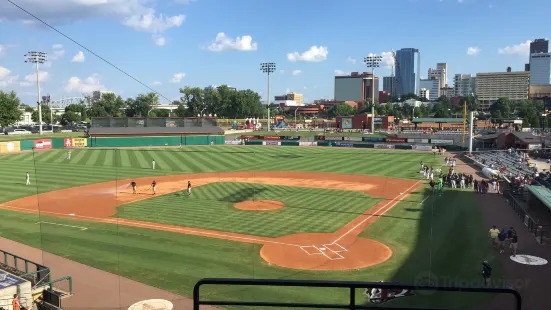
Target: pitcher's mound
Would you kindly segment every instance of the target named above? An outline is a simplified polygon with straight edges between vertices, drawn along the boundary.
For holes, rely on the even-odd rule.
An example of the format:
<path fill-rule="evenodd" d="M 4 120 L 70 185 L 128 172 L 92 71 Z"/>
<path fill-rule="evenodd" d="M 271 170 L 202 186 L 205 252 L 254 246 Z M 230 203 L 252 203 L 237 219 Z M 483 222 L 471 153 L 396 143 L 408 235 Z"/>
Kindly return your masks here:
<path fill-rule="evenodd" d="M 269 200 L 251 200 L 249 201 L 245 201 L 234 204 L 234 207 L 241 210 L 262 211 L 281 209 L 284 205 L 285 204 L 279 201 Z"/>

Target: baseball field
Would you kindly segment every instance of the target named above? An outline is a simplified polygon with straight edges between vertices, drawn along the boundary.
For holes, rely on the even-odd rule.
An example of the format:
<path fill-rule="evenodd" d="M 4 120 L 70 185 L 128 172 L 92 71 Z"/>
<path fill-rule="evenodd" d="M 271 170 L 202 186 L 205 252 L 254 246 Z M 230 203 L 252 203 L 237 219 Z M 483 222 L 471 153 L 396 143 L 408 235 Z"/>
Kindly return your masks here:
<path fill-rule="evenodd" d="M 428 279 L 441 285 L 482 284 L 479 267 L 482 260 L 495 260 L 486 239 L 487 227 L 483 226 L 477 201 L 470 191 L 448 190 L 441 196 L 431 196 L 426 180 L 422 180 L 419 173 L 419 161 L 435 167 L 443 166 L 443 158 L 426 152 L 302 147 L 200 146 L 177 149 L 92 149 L 72 150 L 70 161 L 65 150 L 26 152 L 0 156 L 0 213 L 2 217 L 0 236 L 103 270 L 185 296 L 191 296 L 193 286 L 199 279 L 207 277 L 380 281 L 419 283 Z M 205 290 L 205 297 L 230 300 L 292 301 L 338 303 L 347 301 L 348 292 L 323 289 L 299 289 L 255 287 L 227 288 L 218 287 Z M 392 306 L 414 303 L 419 306 L 443 306 L 452 301 L 456 306 L 469 306 L 484 302 L 488 296 L 453 293 L 439 293 L 410 297 L 393 301 Z M 137 183 L 136 194 L 132 193 L 131 180 Z M 30 174 L 31 185 L 26 185 L 25 172 Z M 359 293 L 358 302 L 366 302 L 366 297 Z M 157 183 L 155 196 L 151 187 L 153 180 Z M 187 190 L 188 180 L 192 185 L 191 196 Z M 500 274 L 497 263 L 493 272 Z"/>

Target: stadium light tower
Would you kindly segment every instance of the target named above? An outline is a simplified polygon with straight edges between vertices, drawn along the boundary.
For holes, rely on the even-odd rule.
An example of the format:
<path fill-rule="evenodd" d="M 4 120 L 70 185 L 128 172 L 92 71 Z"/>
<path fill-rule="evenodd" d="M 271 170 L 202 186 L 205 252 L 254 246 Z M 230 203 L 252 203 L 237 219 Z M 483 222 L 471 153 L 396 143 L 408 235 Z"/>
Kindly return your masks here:
<path fill-rule="evenodd" d="M 372 107 L 371 112 L 372 116 L 371 127 L 371 133 L 373 134 L 375 130 L 374 121 L 375 123 L 375 117 L 374 119 L 375 111 L 374 107 L 375 105 L 375 83 L 374 68 L 378 68 L 380 63 L 382 60 L 382 56 L 379 56 L 372 54 L 371 55 L 364 58 L 364 62 L 368 68 L 371 68 L 371 73 L 372 81 L 371 79 L 372 92 L 371 96 L 372 102 Z"/>
<path fill-rule="evenodd" d="M 42 116 L 40 87 L 39 70 L 39 64 L 44 64 L 47 60 L 47 54 L 43 52 L 31 51 L 24 55 L 26 58 L 25 63 L 33 63 L 35 64 L 37 80 L 37 99 L 39 122 L 39 134 L 42 135 L 43 131 Z"/>
<path fill-rule="evenodd" d="M 261 70 L 263 73 L 267 73 L 268 77 L 267 84 L 268 89 L 267 90 L 267 106 L 268 110 L 267 119 L 267 123 L 268 131 L 270 131 L 270 73 L 271 73 L 275 72 L 276 68 L 276 64 L 272 62 L 263 62 L 265 63 L 261 63 Z"/>

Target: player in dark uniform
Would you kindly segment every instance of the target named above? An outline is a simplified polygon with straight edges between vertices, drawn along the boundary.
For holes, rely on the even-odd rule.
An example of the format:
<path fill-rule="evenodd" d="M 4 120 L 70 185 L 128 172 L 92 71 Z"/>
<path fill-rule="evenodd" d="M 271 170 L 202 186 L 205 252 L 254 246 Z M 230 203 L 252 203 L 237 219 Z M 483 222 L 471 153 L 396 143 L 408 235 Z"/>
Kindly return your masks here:
<path fill-rule="evenodd" d="M 434 180 L 432 178 L 429 183 L 430 186 L 433 193 L 435 190 L 435 185 L 436 185 Z"/>
<path fill-rule="evenodd" d="M 191 190 L 192 186 L 190 181 L 188 181 L 187 189 L 188 195 L 191 195 Z"/>
<path fill-rule="evenodd" d="M 154 179 L 152 183 L 151 184 L 151 186 L 153 191 L 153 195 L 157 194 L 156 193 L 156 186 L 157 184 L 155 180 Z"/>
<path fill-rule="evenodd" d="M 133 194 L 136 194 L 136 187 L 137 185 L 135 181 L 133 181 L 129 184 L 132 186 Z"/>

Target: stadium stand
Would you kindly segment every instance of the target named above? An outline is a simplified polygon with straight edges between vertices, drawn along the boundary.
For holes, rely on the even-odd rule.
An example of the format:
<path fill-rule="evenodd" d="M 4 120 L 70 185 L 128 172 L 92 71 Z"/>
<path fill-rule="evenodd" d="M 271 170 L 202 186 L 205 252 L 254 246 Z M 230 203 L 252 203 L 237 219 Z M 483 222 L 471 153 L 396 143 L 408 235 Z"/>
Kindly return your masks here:
<path fill-rule="evenodd" d="M 487 152 L 480 152 L 472 155 L 472 159 L 480 165 L 493 169 L 498 170 L 502 176 L 506 178 L 509 181 L 516 178 L 522 178 L 526 177 L 531 178 L 535 177 L 537 173 L 537 168 L 529 166 L 528 162 L 529 158 L 526 153 L 509 151 L 491 151 Z"/>

